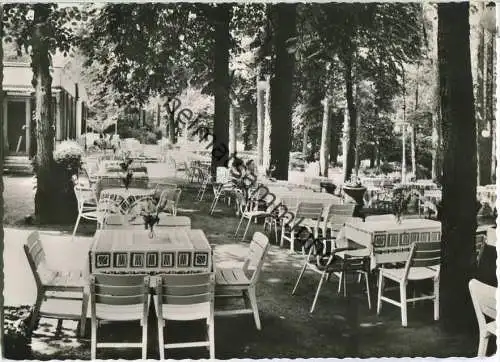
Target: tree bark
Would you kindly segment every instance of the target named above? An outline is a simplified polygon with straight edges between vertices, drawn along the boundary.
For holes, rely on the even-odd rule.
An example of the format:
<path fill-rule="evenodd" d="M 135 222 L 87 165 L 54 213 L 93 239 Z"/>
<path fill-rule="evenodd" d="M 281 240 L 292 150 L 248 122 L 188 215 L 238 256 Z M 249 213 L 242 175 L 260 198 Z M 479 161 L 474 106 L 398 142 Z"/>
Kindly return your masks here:
<path fill-rule="evenodd" d="M 307 122 L 304 126 L 303 132 L 302 147 L 302 153 L 304 157 L 307 157 L 308 153 L 308 143 L 309 129 L 310 127 L 308 123 Z"/>
<path fill-rule="evenodd" d="M 331 128 L 330 105 L 331 101 L 329 96 L 327 94 L 323 100 L 323 112 L 322 129 L 320 151 L 320 176 L 328 177 L 329 157 L 329 150 L 331 133 L 330 128 Z"/>
<path fill-rule="evenodd" d="M 264 101 L 264 116 L 263 139 L 263 144 L 262 148 L 263 152 L 263 165 L 264 169 L 269 169 L 271 162 L 271 131 L 272 127 L 271 118 L 271 95 L 270 76 L 266 76 L 265 86 Z"/>
<path fill-rule="evenodd" d="M 354 88 L 353 65 L 353 54 L 347 54 L 345 62 L 345 71 L 346 93 L 346 97 L 349 121 L 348 134 L 346 141 L 346 153 L 344 168 L 344 183 L 350 179 L 353 169 L 355 166 L 355 154 L 357 138 L 357 112 L 354 99 Z"/>
<path fill-rule="evenodd" d="M 349 180 L 350 176 L 346 178 L 347 172 L 347 161 L 348 155 L 350 130 L 349 113 L 347 106 L 343 114 L 344 117 L 343 122 L 343 127 L 342 134 L 343 132 L 342 147 L 342 163 L 344 179 L 344 182 L 348 180 Z"/>
<path fill-rule="evenodd" d="M 337 112 L 331 112 L 331 130 L 330 145 L 329 149 L 330 155 L 329 157 L 330 163 L 333 167 L 337 166 L 338 150 L 339 141 L 342 130 L 341 125 L 342 127 L 343 112 Z"/>
<path fill-rule="evenodd" d="M 4 154 L 4 143 L 3 110 L 0 114 L 0 255 L 3 255 L 4 247 L 4 230 L 3 226 L 4 212 L 4 206 L 3 193 L 4 189 L 3 178 Z M 3 90 L 3 34 L 4 36 L 3 27 L 3 20 L 0 24 L 0 39 L 2 39 L 0 43 L 0 105 L 3 105 L 3 101 L 4 95 Z M 4 298 L 3 291 L 0 295 L 0 341 L 4 341 Z M 0 280 L 4 281 L 4 265 L 3 258 L 0 258 Z M 4 12 L 3 11 L 3 4 L 0 4 L 0 19 L 3 19 Z M 3 355 L 4 348 L 4 344 L 0 348 L 0 355 Z"/>
<path fill-rule="evenodd" d="M 45 30 L 47 20 L 50 14 L 50 8 L 48 4 L 36 4 L 34 7 L 34 28 L 32 38 L 32 55 L 33 85 L 35 89 L 36 104 L 35 109 L 37 144 L 36 166 L 37 184 L 37 188 L 35 196 L 35 214 L 37 218 L 41 223 L 45 223 L 54 221 L 54 202 L 57 198 L 57 189 L 59 185 L 53 179 L 54 162 L 53 158 L 54 142 L 54 129 L 52 113 L 52 101 L 51 90 L 52 78 L 50 72 L 50 60 L 49 47 Z"/>
<path fill-rule="evenodd" d="M 293 80 L 295 64 L 295 50 L 293 45 L 296 35 L 296 10 L 297 4 L 287 3 L 280 3 L 273 6 L 275 11 L 276 20 L 275 37 L 275 46 L 276 50 L 275 65 L 274 69 L 275 75 L 271 82 L 271 163 L 276 166 L 275 177 L 280 180 L 288 180 L 289 159 L 289 155 L 292 139 L 292 98 Z"/>
<path fill-rule="evenodd" d="M 441 315 L 446 326 L 460 327 L 468 325 L 467 316 L 473 316 L 467 284 L 474 272 L 474 241 L 477 224 L 476 215 L 476 135 L 471 67 L 469 31 L 469 3 L 439 3 L 438 8 L 439 19 L 438 40 L 443 141 L 444 149 L 442 211 L 442 247 L 440 295 Z"/>
<path fill-rule="evenodd" d="M 235 155 L 237 151 L 237 147 L 236 126 L 235 112 L 234 105 L 232 104 L 230 105 L 229 122 L 229 152 L 230 156 Z"/>
<path fill-rule="evenodd" d="M 434 80 L 431 86 L 433 90 L 432 104 L 432 149 L 431 156 L 432 160 L 431 171 L 432 179 L 437 180 L 441 178 L 442 172 L 442 152 L 440 118 L 441 114 L 440 105 L 440 93 L 439 74 L 438 51 L 437 41 L 438 35 L 438 17 L 436 7 L 434 4 L 424 3 L 423 6 L 425 10 L 425 16 L 428 21 L 429 27 L 428 31 L 430 59 L 434 76 L 431 78 Z"/>
<path fill-rule="evenodd" d="M 261 81 L 257 78 L 257 131 L 257 165 L 263 165 L 263 153 L 264 131 L 265 109 L 266 88 L 267 82 Z"/>
<path fill-rule="evenodd" d="M 215 176 L 217 166 L 227 166 L 229 155 L 228 145 L 229 143 L 229 126 L 228 122 L 229 118 L 230 98 L 229 99 L 230 89 L 229 60 L 230 42 L 230 22 L 232 10 L 232 4 L 217 4 L 215 30 L 215 105 L 212 146 L 212 171 Z"/>

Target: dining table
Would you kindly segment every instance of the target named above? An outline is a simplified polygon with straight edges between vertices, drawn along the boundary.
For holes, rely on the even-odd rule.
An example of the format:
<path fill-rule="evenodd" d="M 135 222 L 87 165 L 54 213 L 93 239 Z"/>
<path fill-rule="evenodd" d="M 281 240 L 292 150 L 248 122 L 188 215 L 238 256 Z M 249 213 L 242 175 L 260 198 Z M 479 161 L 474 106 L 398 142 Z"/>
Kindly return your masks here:
<path fill-rule="evenodd" d="M 212 249 L 202 229 L 170 228 L 156 228 L 153 234 L 145 230 L 125 228 L 99 229 L 95 235 L 89 253 L 89 265 L 91 273 L 133 274 L 140 273 L 154 274 L 169 273 L 179 274 L 208 272 L 212 271 Z"/>
<path fill-rule="evenodd" d="M 124 182 L 123 180 L 124 176 L 122 172 L 100 172 L 96 174 L 97 178 L 96 187 L 96 194 L 99 198 L 102 190 L 112 188 L 117 188 L 124 187 Z M 129 188 L 148 188 L 149 180 L 147 173 L 141 172 L 134 172 L 130 181 Z"/>
<path fill-rule="evenodd" d="M 407 260 L 411 246 L 415 242 L 428 242 L 441 241 L 441 222 L 427 219 L 403 219 L 399 222 L 395 219 L 365 221 L 354 219 L 346 222 L 344 230 L 344 236 L 347 240 L 367 249 L 371 259 L 371 267 L 374 268 L 380 264 L 395 263 L 405 262 Z"/>

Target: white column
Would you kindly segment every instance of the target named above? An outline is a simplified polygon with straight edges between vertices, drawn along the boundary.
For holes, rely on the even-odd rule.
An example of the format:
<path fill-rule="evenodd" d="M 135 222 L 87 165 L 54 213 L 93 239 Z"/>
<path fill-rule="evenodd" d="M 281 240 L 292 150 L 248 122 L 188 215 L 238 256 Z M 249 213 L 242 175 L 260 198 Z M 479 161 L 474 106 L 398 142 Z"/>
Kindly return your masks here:
<path fill-rule="evenodd" d="M 81 134 L 82 118 L 82 102 L 81 100 L 77 100 L 76 105 L 76 139 L 78 140 L 80 137 L 82 133 Z"/>
<path fill-rule="evenodd" d="M 61 92 L 56 93 L 56 103 L 55 112 L 56 118 L 55 116 L 56 122 L 56 141 L 60 141 L 62 137 L 61 128 Z"/>
<path fill-rule="evenodd" d="M 30 152 L 31 142 L 31 98 L 29 95 L 25 100 L 25 128 L 26 140 L 25 144 L 26 148 L 26 152 L 29 156 Z"/>

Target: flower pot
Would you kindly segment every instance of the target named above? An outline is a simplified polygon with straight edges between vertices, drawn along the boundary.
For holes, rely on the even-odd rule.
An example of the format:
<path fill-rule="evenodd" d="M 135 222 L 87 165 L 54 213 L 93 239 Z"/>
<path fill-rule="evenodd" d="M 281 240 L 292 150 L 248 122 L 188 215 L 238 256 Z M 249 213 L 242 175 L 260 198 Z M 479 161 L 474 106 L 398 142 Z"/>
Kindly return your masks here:
<path fill-rule="evenodd" d="M 366 187 L 362 186 L 343 186 L 342 189 L 346 195 L 350 197 L 357 205 L 361 205 L 361 207 L 364 203 L 364 195 L 367 189 Z"/>

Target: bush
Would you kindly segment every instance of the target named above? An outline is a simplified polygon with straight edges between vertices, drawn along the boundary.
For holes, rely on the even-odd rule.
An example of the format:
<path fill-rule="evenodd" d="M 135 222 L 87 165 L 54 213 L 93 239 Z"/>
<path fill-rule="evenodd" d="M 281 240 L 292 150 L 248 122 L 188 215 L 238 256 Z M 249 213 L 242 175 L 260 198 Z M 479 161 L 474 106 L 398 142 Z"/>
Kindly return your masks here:
<path fill-rule="evenodd" d="M 388 162 L 384 162 L 380 167 L 380 171 L 384 174 L 388 174 L 394 171 L 394 167 L 389 163 Z"/>
<path fill-rule="evenodd" d="M 27 306 L 22 306 L 17 308 L 11 307 L 4 307 L 4 339 L 3 344 L 4 352 L 4 356 L 9 359 L 14 359 L 23 360 L 32 358 L 31 341 L 31 337 L 29 333 L 29 321 L 31 317 L 31 308 Z"/>
<path fill-rule="evenodd" d="M 157 144 L 158 139 L 156 134 L 153 132 L 146 132 L 143 136 L 143 140 L 141 140 L 141 143 L 146 144 Z"/>
<path fill-rule="evenodd" d="M 76 171 L 80 168 L 82 163 L 82 159 L 84 152 L 81 146 L 77 142 L 73 141 L 64 141 L 57 145 L 55 150 L 53 153 L 54 161 L 59 165 L 69 170 Z"/>

